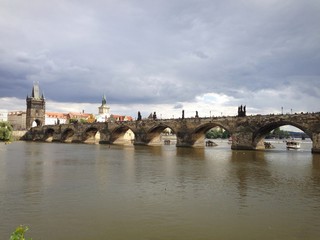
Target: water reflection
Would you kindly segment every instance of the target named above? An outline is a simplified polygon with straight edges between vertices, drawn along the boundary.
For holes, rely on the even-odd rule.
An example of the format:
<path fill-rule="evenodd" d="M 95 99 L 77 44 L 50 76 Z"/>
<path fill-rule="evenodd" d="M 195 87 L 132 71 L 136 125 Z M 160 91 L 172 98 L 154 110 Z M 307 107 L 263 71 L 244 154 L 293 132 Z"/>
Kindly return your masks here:
<path fill-rule="evenodd" d="M 135 151 L 138 153 L 148 154 L 156 156 L 161 156 L 163 152 L 161 146 L 141 146 L 137 145 L 139 146 L 134 146 Z"/>
<path fill-rule="evenodd" d="M 318 195 L 318 200 L 320 199 L 320 174 L 319 176 L 320 168 L 320 154 L 313 154 L 312 157 L 312 164 L 311 175 L 310 179 L 311 179 L 310 183 L 312 187 L 318 189 L 318 190 L 316 193 L 317 197 Z M 318 210 L 320 210 L 320 204 L 318 201 L 317 209 Z M 319 223 L 319 228 L 320 226 L 320 221 Z M 313 197 L 315 196 L 310 196 Z"/>
<path fill-rule="evenodd" d="M 176 156 L 180 159 L 197 160 L 204 160 L 205 158 L 205 148 L 176 148 Z"/>
<path fill-rule="evenodd" d="M 320 155 L 313 155 L 309 152 L 266 151 L 231 151 L 228 145 L 202 149 L 178 148 L 171 146 L 154 147 L 138 146 L 114 146 L 102 145 L 23 143 L 12 144 L 4 150 L 0 147 L 0 203 L 1 217 L 0 236 L 8 236 L 17 224 L 26 224 L 31 227 L 33 239 L 104 239 L 106 235 L 111 239 L 237 239 L 319 239 L 320 218 Z"/>
<path fill-rule="evenodd" d="M 270 186 L 270 177 L 271 175 L 267 167 L 267 163 L 265 160 L 265 152 L 261 151 L 233 151 L 230 160 L 232 163 L 229 173 L 230 176 L 235 178 L 233 181 L 237 183 L 238 194 L 239 194 L 238 198 L 240 207 L 248 207 L 247 198 L 250 191 L 249 186 L 256 188 L 255 191 L 260 191 L 257 189 L 263 188 L 265 192 Z"/>
<path fill-rule="evenodd" d="M 313 154 L 312 157 L 312 164 L 314 169 L 320 169 L 320 154 Z"/>

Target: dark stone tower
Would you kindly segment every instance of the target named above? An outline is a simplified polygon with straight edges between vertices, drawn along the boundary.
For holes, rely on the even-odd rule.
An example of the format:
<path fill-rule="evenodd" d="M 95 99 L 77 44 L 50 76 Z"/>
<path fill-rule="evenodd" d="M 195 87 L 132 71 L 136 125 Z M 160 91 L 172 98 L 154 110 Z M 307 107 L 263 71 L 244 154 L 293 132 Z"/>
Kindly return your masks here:
<path fill-rule="evenodd" d="M 34 122 L 36 123 L 36 126 L 43 126 L 45 123 L 45 99 L 43 95 L 43 93 L 40 97 L 40 92 L 38 82 L 35 82 L 33 86 L 32 93 L 31 97 L 27 96 L 26 101 L 27 106 L 26 119 L 26 128 L 29 129 L 33 126 Z"/>

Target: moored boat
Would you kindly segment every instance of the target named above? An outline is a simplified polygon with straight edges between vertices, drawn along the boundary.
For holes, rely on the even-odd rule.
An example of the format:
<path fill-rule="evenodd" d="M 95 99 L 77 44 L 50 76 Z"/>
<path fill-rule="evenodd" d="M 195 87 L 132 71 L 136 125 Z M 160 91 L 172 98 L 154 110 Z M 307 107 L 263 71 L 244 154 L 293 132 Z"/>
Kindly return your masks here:
<path fill-rule="evenodd" d="M 300 149 L 300 142 L 294 140 L 290 140 L 286 142 L 286 145 L 287 149 Z"/>

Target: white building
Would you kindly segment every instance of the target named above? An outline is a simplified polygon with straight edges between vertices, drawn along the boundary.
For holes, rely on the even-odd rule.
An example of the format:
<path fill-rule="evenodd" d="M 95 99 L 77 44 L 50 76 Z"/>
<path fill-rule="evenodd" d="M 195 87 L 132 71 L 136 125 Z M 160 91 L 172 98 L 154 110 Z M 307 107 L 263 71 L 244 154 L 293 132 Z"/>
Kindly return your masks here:
<path fill-rule="evenodd" d="M 55 112 L 46 112 L 45 115 L 45 125 L 49 125 L 64 124 L 67 122 L 68 116 L 67 114 Z"/>
<path fill-rule="evenodd" d="M 6 121 L 4 122 L 8 121 L 8 111 L 3 109 L 0 109 L 0 123 L 2 121 Z"/>

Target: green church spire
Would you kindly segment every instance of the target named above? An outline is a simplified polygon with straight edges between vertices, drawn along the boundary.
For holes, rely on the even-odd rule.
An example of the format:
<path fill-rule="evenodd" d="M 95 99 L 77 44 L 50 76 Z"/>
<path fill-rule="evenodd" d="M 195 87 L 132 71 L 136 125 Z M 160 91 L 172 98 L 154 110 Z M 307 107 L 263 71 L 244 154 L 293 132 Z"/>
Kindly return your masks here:
<path fill-rule="evenodd" d="M 103 106 L 106 105 L 106 97 L 104 93 L 102 100 L 102 104 Z"/>

